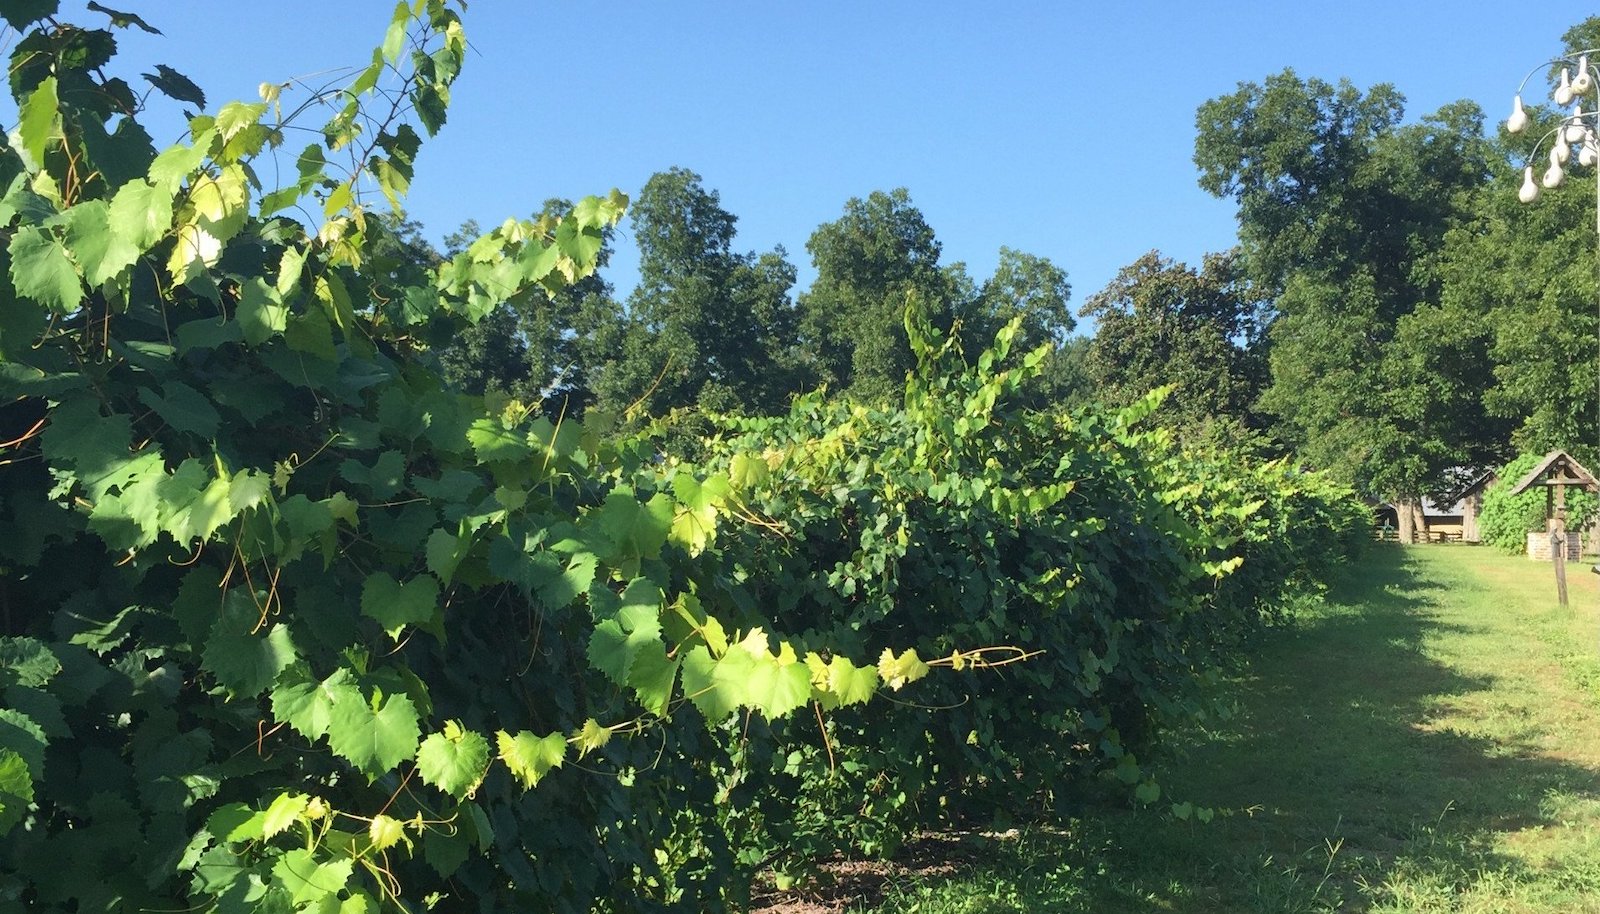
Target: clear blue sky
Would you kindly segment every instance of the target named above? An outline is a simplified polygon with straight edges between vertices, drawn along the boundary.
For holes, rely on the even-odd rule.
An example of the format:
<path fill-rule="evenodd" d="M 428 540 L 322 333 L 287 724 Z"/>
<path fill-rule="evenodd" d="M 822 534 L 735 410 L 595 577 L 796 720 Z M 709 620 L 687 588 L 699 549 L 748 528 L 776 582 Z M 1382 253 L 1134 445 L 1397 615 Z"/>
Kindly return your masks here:
<path fill-rule="evenodd" d="M 837 218 L 847 198 L 904 185 L 937 233 L 947 262 L 964 261 L 979 281 L 989 273 L 1002 244 L 1050 258 L 1070 274 L 1074 307 L 1152 247 L 1188 263 L 1234 244 L 1233 208 L 1198 189 L 1192 159 L 1195 109 L 1204 101 L 1292 65 L 1302 76 L 1394 83 L 1407 98 L 1411 119 L 1459 98 L 1477 100 L 1491 119 L 1503 118 L 1521 77 L 1559 49 L 1559 35 L 1585 14 L 1575 6 L 1476 2 L 927 2 L 523 2 L 475 0 L 463 18 L 474 53 L 456 86 L 448 126 L 422 150 L 408 210 L 436 240 L 468 217 L 487 225 L 534 211 L 546 197 L 637 190 L 651 173 L 677 164 L 695 170 L 739 219 L 739 248 L 762 251 L 782 243 L 809 282 L 805 241 L 818 224 Z M 166 33 L 162 39 L 125 31 L 121 73 L 164 62 L 196 79 L 213 101 L 255 97 L 257 84 L 365 62 L 386 27 L 392 0 L 335 0 L 247 3 L 236 0 L 120 0 Z M 635 256 L 625 232 L 610 279 L 624 292 L 633 285 Z M 101 20 L 67 0 L 62 13 L 77 22 Z"/>

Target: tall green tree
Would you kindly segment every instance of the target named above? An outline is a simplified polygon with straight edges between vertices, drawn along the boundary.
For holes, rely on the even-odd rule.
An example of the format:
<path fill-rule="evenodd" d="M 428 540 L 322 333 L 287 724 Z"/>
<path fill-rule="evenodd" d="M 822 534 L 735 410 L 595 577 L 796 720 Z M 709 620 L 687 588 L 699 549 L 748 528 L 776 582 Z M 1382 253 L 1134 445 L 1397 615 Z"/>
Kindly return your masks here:
<path fill-rule="evenodd" d="M 1335 85 L 1286 71 L 1200 106 L 1195 158 L 1202 188 L 1238 202 L 1243 263 L 1248 277 L 1276 300 L 1270 333 L 1272 378 L 1261 405 L 1278 418 L 1277 431 L 1310 462 L 1332 470 L 1370 495 L 1413 500 L 1436 485 L 1449 467 L 1471 457 L 1467 443 L 1481 437 L 1469 422 L 1437 422 L 1440 404 L 1471 404 L 1471 393 L 1452 390 L 1441 400 L 1435 387 L 1440 369 L 1465 377 L 1472 367 L 1423 359 L 1410 343 L 1426 334 L 1401 330 L 1415 310 L 1440 300 L 1440 276 L 1435 266 L 1447 231 L 1470 217 L 1471 194 L 1489 175 L 1493 151 L 1482 135 L 1482 115 L 1470 102 L 1448 105 L 1417 123 L 1402 126 L 1403 98 L 1388 84 L 1363 93 L 1345 80 Z"/>
<path fill-rule="evenodd" d="M 837 389 L 868 398 L 889 397 L 902 388 L 906 372 L 915 364 L 904 330 L 904 313 L 909 300 L 916 300 L 939 329 L 948 331 L 957 317 L 962 290 L 972 288 L 964 270 L 940 267 L 941 244 L 904 188 L 848 200 L 840 219 L 819 226 L 806 243 L 818 275 L 809 290 L 800 296 L 801 336 L 822 381 Z"/>
<path fill-rule="evenodd" d="M 630 211 L 640 254 L 640 281 L 623 310 L 611 319 L 590 309 L 580 345 L 594 371 L 598 404 L 614 411 L 636 405 L 654 415 L 681 406 L 697 405 L 720 411 L 771 414 L 785 409 L 789 395 L 805 384 L 796 349 L 797 313 L 790 296 L 796 272 L 781 248 L 761 254 L 735 252 L 736 217 L 721 206 L 718 193 L 704 187 L 699 175 L 679 167 L 651 176 Z"/>
<path fill-rule="evenodd" d="M 1600 458 L 1600 377 L 1600 345 L 1597 341 L 1600 251 L 1595 225 L 1593 172 L 1578 167 L 1562 186 L 1542 190 L 1538 201 L 1525 205 L 1517 199 L 1523 163 L 1534 158 L 1541 173 L 1550 133 L 1568 112 L 1530 104 L 1533 121 L 1521 135 L 1502 133 L 1492 181 L 1481 187 L 1472 202 L 1473 218 L 1449 234 L 1439 268 L 1444 285 L 1438 341 L 1470 332 L 1480 364 L 1492 364 L 1492 381 L 1481 397 L 1486 414 L 1502 425 L 1510 445 L 1480 465 L 1495 465 L 1517 452 L 1543 453 L 1554 448 L 1569 449 L 1586 463 Z M 1600 17 L 1590 17 L 1562 36 L 1567 56 L 1600 43 Z"/>
<path fill-rule="evenodd" d="M 1098 397 L 1111 404 L 1127 405 L 1158 386 L 1171 385 L 1176 389 L 1159 410 L 1164 422 L 1189 433 L 1201 433 L 1230 441 L 1241 441 L 1263 424 L 1254 407 L 1267 378 L 1263 333 L 1264 306 L 1244 279 L 1235 253 L 1208 255 L 1199 271 L 1152 251 L 1122 269 L 1109 286 L 1086 301 L 1079 315 L 1095 319 L 1096 333 L 1086 352 L 1085 369 Z"/>

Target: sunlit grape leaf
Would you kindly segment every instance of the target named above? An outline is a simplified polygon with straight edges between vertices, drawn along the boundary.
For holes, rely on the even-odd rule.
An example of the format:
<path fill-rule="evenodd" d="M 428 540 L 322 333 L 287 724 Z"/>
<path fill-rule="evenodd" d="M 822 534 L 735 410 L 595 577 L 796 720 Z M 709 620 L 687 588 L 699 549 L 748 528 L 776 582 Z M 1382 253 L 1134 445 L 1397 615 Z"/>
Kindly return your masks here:
<path fill-rule="evenodd" d="M 406 837 L 403 825 L 400 821 L 390 816 L 380 813 L 372 818 L 368 828 L 368 836 L 374 850 L 384 850 L 395 845 L 404 840 L 409 848 L 411 844 L 410 840 Z"/>
<path fill-rule="evenodd" d="M 36 226 L 23 226 L 17 230 L 9 246 L 11 262 L 10 271 L 13 287 L 18 294 L 37 301 L 62 315 L 76 310 L 82 301 L 83 289 L 74 265 L 65 247 L 49 232 Z"/>
<path fill-rule="evenodd" d="M 23 819 L 34 799 L 34 787 L 28 765 L 20 753 L 8 748 L 0 748 L 0 837 L 5 834 Z"/>
<path fill-rule="evenodd" d="M 287 792 L 277 796 L 268 806 L 264 813 L 261 825 L 263 837 L 270 838 L 290 828 L 305 811 L 310 799 L 307 795 L 295 792 Z"/>
<path fill-rule="evenodd" d="M 636 698 L 644 709 L 654 714 L 663 716 L 667 713 L 678 668 L 677 661 L 668 657 L 665 644 L 658 638 L 641 645 L 635 654 L 628 675 L 627 684 L 635 690 Z"/>
<path fill-rule="evenodd" d="M 914 649 L 908 648 L 897 656 L 890 649 L 885 648 L 878 662 L 877 669 L 878 676 L 892 689 L 896 690 L 927 675 L 929 668 L 918 656 Z"/>
<path fill-rule="evenodd" d="M 806 663 L 810 671 L 812 684 L 818 690 L 820 703 L 827 709 L 867 702 L 877 690 L 880 681 L 878 671 L 873 667 L 857 667 L 843 656 L 835 656 L 826 663 L 814 652 L 806 656 Z"/>
<path fill-rule="evenodd" d="M 424 782 L 459 800 L 469 797 L 474 793 L 485 775 L 490 758 L 490 750 L 487 740 L 476 732 L 464 730 L 457 721 L 447 721 L 442 731 L 431 734 L 423 741 L 417 752 L 416 759 L 418 773 Z"/>
<path fill-rule="evenodd" d="M 523 436 L 514 431 L 506 428 L 494 418 L 483 418 L 473 422 L 467 434 L 468 440 L 478 458 L 486 462 L 514 462 L 528 459 L 533 452 Z"/>
<path fill-rule="evenodd" d="M 525 789 L 532 789 L 549 771 L 561 766 L 567 750 L 567 741 L 561 733 L 552 733 L 540 738 L 525 730 L 514 736 L 502 730 L 496 733 L 498 756 Z"/>
<path fill-rule="evenodd" d="M 318 863 L 312 850 L 298 849 L 287 852 L 280 857 L 272 870 L 275 880 L 289 890 L 292 904 L 298 907 L 342 891 L 346 886 L 353 871 L 354 860 L 347 858 Z"/>
<path fill-rule="evenodd" d="M 383 59 L 391 65 L 397 62 L 402 49 L 407 27 L 410 20 L 410 4 L 401 0 L 395 8 L 381 47 Z"/>
<path fill-rule="evenodd" d="M 727 718 L 740 706 L 745 684 L 757 661 L 745 650 L 728 651 L 721 659 L 714 659 L 705 645 L 696 645 L 685 654 L 681 665 L 683 692 L 699 710 L 709 725 L 713 725 Z"/>
<path fill-rule="evenodd" d="M 593 718 L 589 718 L 575 735 L 572 741 L 577 749 L 579 759 L 583 758 L 593 751 L 603 747 L 610 741 L 612 734 L 611 730 L 601 725 Z"/>
<path fill-rule="evenodd" d="M 811 677 L 806 665 L 791 660 L 785 664 L 782 658 L 768 655 L 756 657 L 745 675 L 742 703 L 759 709 L 769 718 L 780 717 L 807 703 L 811 695 Z M 729 657 L 739 652 L 730 650 Z"/>
<path fill-rule="evenodd" d="M 273 715 L 276 720 L 287 723 L 296 731 L 308 739 L 315 740 L 325 735 L 331 722 L 333 709 L 338 702 L 362 702 L 362 697 L 347 668 L 339 667 L 326 679 L 319 682 L 312 677 L 302 664 L 287 672 L 271 694 Z"/>
<path fill-rule="evenodd" d="M 59 137 L 62 131 L 56 77 L 50 76 L 42 80 L 19 106 L 17 125 L 14 132 L 20 151 L 26 154 L 33 169 L 41 168 L 46 148 L 51 140 Z"/>
<path fill-rule="evenodd" d="M 415 754 L 420 737 L 417 711 L 411 699 L 403 694 L 391 694 L 379 700 L 376 695 L 371 702 L 358 699 L 336 698 L 331 712 L 327 734 L 330 747 L 334 753 L 350 762 L 372 778 L 392 769 Z"/>
<path fill-rule="evenodd" d="M 99 286 L 118 275 L 136 260 L 141 251 L 127 236 L 114 230 L 110 224 L 111 206 L 103 200 L 89 200 L 76 205 L 64 212 L 66 244 L 90 286 Z"/>

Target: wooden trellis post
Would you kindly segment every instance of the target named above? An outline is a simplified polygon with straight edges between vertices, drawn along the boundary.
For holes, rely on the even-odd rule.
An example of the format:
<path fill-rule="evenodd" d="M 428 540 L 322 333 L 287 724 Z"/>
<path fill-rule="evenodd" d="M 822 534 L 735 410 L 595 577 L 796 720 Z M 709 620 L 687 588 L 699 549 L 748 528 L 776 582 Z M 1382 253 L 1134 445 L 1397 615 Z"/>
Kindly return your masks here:
<path fill-rule="evenodd" d="M 1566 607 L 1568 603 L 1565 569 L 1568 536 L 1566 528 L 1566 487 L 1572 484 L 1592 491 L 1600 492 L 1600 482 L 1568 454 L 1558 450 L 1550 453 L 1511 489 L 1513 495 L 1520 494 L 1537 485 L 1545 487 L 1547 494 L 1547 523 L 1560 607 Z"/>

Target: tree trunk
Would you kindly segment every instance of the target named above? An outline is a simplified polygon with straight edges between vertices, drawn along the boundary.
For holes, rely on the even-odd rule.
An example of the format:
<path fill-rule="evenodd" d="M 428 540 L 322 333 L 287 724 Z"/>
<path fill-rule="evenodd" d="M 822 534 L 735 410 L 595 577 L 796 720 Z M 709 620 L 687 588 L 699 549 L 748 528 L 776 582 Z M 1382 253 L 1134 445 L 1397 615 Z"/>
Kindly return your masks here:
<path fill-rule="evenodd" d="M 1411 502 L 1411 508 L 1414 513 L 1414 522 L 1413 527 L 1417 539 L 1426 543 L 1429 539 L 1429 530 L 1420 499 Z"/>
<path fill-rule="evenodd" d="M 1402 544 L 1410 544 L 1414 542 L 1415 528 L 1415 517 L 1410 500 L 1405 498 L 1397 498 L 1392 501 L 1396 509 L 1397 529 L 1397 540 Z"/>

